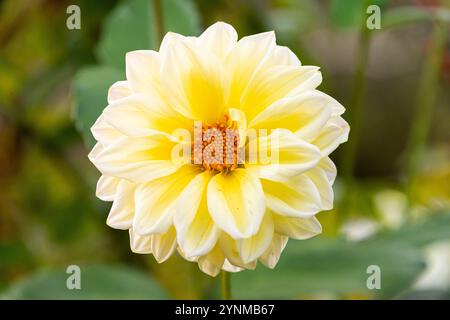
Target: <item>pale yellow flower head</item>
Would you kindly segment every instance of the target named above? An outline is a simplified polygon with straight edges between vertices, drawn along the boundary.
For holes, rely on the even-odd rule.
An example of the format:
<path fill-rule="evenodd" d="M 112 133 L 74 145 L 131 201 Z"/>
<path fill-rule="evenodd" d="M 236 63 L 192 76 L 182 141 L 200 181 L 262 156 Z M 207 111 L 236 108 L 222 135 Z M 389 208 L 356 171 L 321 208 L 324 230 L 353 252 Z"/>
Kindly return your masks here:
<path fill-rule="evenodd" d="M 237 39 L 236 31 L 228 24 L 217 22 L 198 37 L 185 37 L 171 32 L 165 36 L 159 51 L 143 50 L 129 52 L 126 56 L 126 80 L 111 85 L 108 96 L 108 105 L 92 128 L 92 133 L 98 142 L 90 153 L 90 159 L 102 173 L 97 185 L 97 195 L 101 200 L 114 201 L 106 223 L 113 228 L 129 230 L 132 252 L 154 255 L 158 262 L 166 261 L 176 250 L 186 259 L 197 262 L 202 271 L 215 277 L 220 270 L 235 271 L 255 268 L 258 261 L 271 268 L 275 266 L 289 238 L 307 239 L 321 232 L 321 225 L 314 215 L 320 211 L 331 209 L 333 204 L 332 185 L 336 175 L 336 168 L 328 156 L 341 143 L 347 140 L 349 125 L 341 118 L 344 108 L 337 101 L 316 89 L 322 80 L 318 67 L 302 66 L 295 54 L 286 47 L 277 46 L 273 31 Z"/>

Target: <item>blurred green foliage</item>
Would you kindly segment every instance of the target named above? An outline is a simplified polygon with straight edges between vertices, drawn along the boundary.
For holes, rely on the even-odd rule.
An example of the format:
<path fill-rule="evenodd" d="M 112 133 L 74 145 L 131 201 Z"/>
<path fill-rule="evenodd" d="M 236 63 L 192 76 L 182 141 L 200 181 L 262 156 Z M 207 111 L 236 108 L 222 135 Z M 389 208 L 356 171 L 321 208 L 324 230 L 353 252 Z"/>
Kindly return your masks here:
<path fill-rule="evenodd" d="M 168 298 L 167 293 L 161 288 L 159 284 L 143 273 L 127 267 L 94 265 L 85 267 L 81 266 L 82 274 L 82 279 L 80 283 L 81 290 L 68 290 L 66 286 L 66 282 L 68 274 L 62 270 L 43 270 L 29 278 L 16 284 L 3 298 L 8 299 L 164 299 Z M 41 288 L 45 288 L 44 292 Z"/>
<path fill-rule="evenodd" d="M 0 297 L 29 299 L 154 298 L 218 298 L 218 281 L 201 273 L 196 265 L 175 256 L 160 266 L 150 257 L 130 253 L 127 233 L 109 229 L 104 222 L 110 205 L 95 198 L 95 183 L 99 175 L 86 158 L 94 142 L 89 129 L 105 106 L 107 89 L 114 82 L 124 79 L 125 52 L 137 49 L 157 49 L 159 42 L 153 2 L 149 0 L 96 1 L 83 0 L 75 1 L 82 10 L 82 30 L 66 29 L 66 7 L 74 2 L 47 0 L 30 1 L 2 0 L 0 7 Z M 371 35 L 370 57 L 366 76 L 367 88 L 355 164 L 355 187 L 348 196 L 345 181 L 336 180 L 336 209 L 318 215 L 324 226 L 324 235 L 308 241 L 290 241 L 275 270 L 270 270 L 260 265 L 254 270 L 232 275 L 233 295 L 237 298 L 336 298 L 340 299 L 379 298 L 449 298 L 450 282 L 442 289 L 419 290 L 414 285 L 427 267 L 426 247 L 434 242 L 450 240 L 450 118 L 448 4 L 445 0 L 430 8 L 430 1 L 380 1 L 374 1 L 382 7 L 382 29 Z M 324 81 L 321 87 L 351 109 L 354 63 L 359 29 L 366 13 L 362 1 L 344 0 L 317 1 L 311 0 L 214 1 L 162 0 L 164 30 L 195 36 L 211 23 L 221 20 L 234 24 L 240 36 L 275 29 L 279 44 L 289 45 L 304 63 L 322 66 Z M 436 99 L 431 128 L 418 170 L 412 180 L 405 181 L 405 150 L 415 110 L 416 90 L 428 57 L 433 19 L 446 23 L 447 39 L 435 86 L 439 93 Z M 348 240 L 341 226 L 358 219 L 366 219 L 376 224 L 377 232 L 367 239 L 357 242 Z M 66 269 L 71 263 L 82 266 L 82 291 L 65 289 Z M 381 291 L 366 289 L 367 267 L 373 264 L 380 265 L 383 274 Z M 340 151 L 332 155 L 340 168 Z M 343 207 L 340 202 L 347 196 L 350 205 Z"/>

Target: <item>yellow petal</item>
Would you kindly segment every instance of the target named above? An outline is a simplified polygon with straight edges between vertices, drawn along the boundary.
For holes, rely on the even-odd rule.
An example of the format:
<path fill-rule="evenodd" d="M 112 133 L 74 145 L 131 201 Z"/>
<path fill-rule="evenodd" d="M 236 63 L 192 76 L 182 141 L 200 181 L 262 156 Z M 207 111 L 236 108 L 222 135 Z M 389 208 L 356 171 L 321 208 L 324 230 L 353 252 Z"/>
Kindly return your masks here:
<path fill-rule="evenodd" d="M 216 22 L 216 23 L 207 28 L 199 37 L 199 44 L 204 50 L 208 50 L 214 54 L 223 61 L 228 54 L 233 48 L 237 41 L 237 34 L 235 29 L 230 25 L 226 23 L 222 22 Z"/>
<path fill-rule="evenodd" d="M 162 234 L 158 234 L 152 235 L 151 244 L 151 251 L 158 263 L 161 263 L 165 261 L 172 255 L 176 248 L 176 232 L 174 227 L 171 227 L 166 233 Z"/>
<path fill-rule="evenodd" d="M 258 177 L 249 170 L 243 169 L 237 169 L 229 173 L 221 173 L 214 176 L 209 183 L 207 193 L 208 208 L 211 215 L 217 225 L 223 230 L 236 239 L 247 238 L 255 234 L 258 230 L 265 211 L 264 194 Z"/>
<path fill-rule="evenodd" d="M 132 225 L 134 214 L 134 197 L 135 185 L 127 180 L 122 179 L 119 183 L 115 195 L 114 201 L 109 214 L 107 218 L 107 225 L 113 228 L 125 230 L 130 228 Z"/>
<path fill-rule="evenodd" d="M 176 211 L 174 218 L 174 223 L 177 233 L 178 243 L 186 257 L 202 256 L 208 253 L 215 245 L 219 236 L 219 230 L 210 216 L 207 206 L 206 192 L 206 188 L 211 176 L 210 172 L 203 172 L 195 177 L 186 187 L 182 192 L 177 200 Z"/>
<path fill-rule="evenodd" d="M 134 95 L 124 98 L 110 105 L 104 109 L 102 116 L 109 124 L 127 136 L 138 137 L 161 133 L 170 136 L 174 130 L 182 128 L 191 129 L 193 122 L 185 118 L 180 114 L 174 111 L 162 100 L 157 97 L 153 96 L 134 94 Z"/>
<path fill-rule="evenodd" d="M 245 239 L 237 240 L 237 244 L 240 256 L 243 262 L 246 264 L 256 260 L 264 253 L 271 244 L 274 233 L 274 224 L 272 220 L 272 216 L 270 213 L 266 213 L 264 218 L 258 231 L 255 235 L 249 238 Z"/>
<path fill-rule="evenodd" d="M 348 124 L 342 117 L 338 116 L 333 116 L 322 129 L 319 135 L 312 143 L 318 147 L 321 151 L 323 156 L 328 156 L 332 152 L 342 143 L 346 142 L 348 138 L 350 128 Z"/>
<path fill-rule="evenodd" d="M 297 56 L 287 47 L 285 46 L 281 46 L 277 45 L 275 49 L 274 49 L 267 62 L 268 67 L 269 66 L 277 65 L 296 66 L 301 66 L 301 63 Z"/>
<path fill-rule="evenodd" d="M 130 96 L 133 92 L 131 88 L 130 83 L 127 81 L 117 81 L 119 82 L 115 82 L 110 88 L 109 87 L 107 100 L 109 104 L 126 97 Z"/>
<path fill-rule="evenodd" d="M 118 139 L 113 143 L 101 149 L 102 151 L 93 153 L 96 150 L 91 151 L 90 159 L 103 174 L 122 178 L 137 182 L 147 182 L 152 180 L 172 173 L 182 166 L 182 163 L 175 163 L 172 159 L 172 149 L 176 144 L 163 135 L 154 135 L 154 136 L 135 138 L 123 137 Z"/>
<path fill-rule="evenodd" d="M 275 234 L 273 238 L 273 240 L 271 244 L 264 254 L 259 259 L 263 264 L 269 268 L 273 269 L 276 265 L 278 262 L 282 252 L 284 249 L 288 241 L 288 237 L 277 234 Z"/>
<path fill-rule="evenodd" d="M 265 61 L 274 49 L 276 46 L 274 32 L 267 32 L 245 37 L 239 40 L 227 57 L 227 68 L 231 76 L 231 88 L 229 100 L 227 106 L 237 108 L 240 106 L 240 99 L 248 84 L 251 83 L 252 79 L 259 69 L 263 66 Z"/>
<path fill-rule="evenodd" d="M 89 153 L 88 156 L 89 160 L 93 163 L 95 164 L 95 162 L 101 152 L 103 152 L 105 148 L 100 142 L 97 142 Z"/>
<path fill-rule="evenodd" d="M 302 174 L 292 178 L 285 182 L 278 182 L 261 179 L 266 199 L 267 207 L 277 214 L 293 217 L 305 217 L 307 218 L 312 216 L 321 210 L 321 198 L 316 186 L 306 175 Z"/>
<path fill-rule="evenodd" d="M 275 231 L 279 234 L 287 236 L 291 238 L 299 240 L 303 240 L 308 239 L 322 232 L 322 228 L 320 223 L 316 217 L 304 218 L 295 218 L 282 216 L 274 214 L 273 219 L 275 227 Z"/>
<path fill-rule="evenodd" d="M 135 201 L 136 205 L 135 215 L 133 223 L 133 229 L 139 234 L 143 235 L 157 233 L 161 234 L 166 232 L 172 224 L 175 211 L 176 202 L 181 192 L 195 176 L 199 173 L 199 169 L 193 166 L 185 166 L 173 174 L 152 181 L 148 183 L 141 184 L 136 188 Z"/>
<path fill-rule="evenodd" d="M 190 262 L 198 262 L 199 257 L 198 256 L 194 257 L 188 257 L 178 245 L 177 250 L 177 251 L 180 255 L 182 257 L 186 260 Z"/>
<path fill-rule="evenodd" d="M 124 135 L 121 132 L 111 125 L 106 121 L 103 115 L 100 115 L 99 117 L 91 128 L 91 132 L 94 137 L 100 144 L 105 145 L 110 144 Z"/>
<path fill-rule="evenodd" d="M 328 121 L 332 114 L 333 106 L 334 101 L 327 96 L 317 91 L 311 91 L 291 97 L 284 98 L 277 101 L 265 109 L 249 122 L 249 128 L 262 129 L 271 129 L 284 128 L 293 132 L 301 138 L 308 142 L 317 137 L 322 129 Z"/>
<path fill-rule="evenodd" d="M 130 247 L 132 251 L 132 252 L 140 254 L 148 254 L 152 253 L 152 249 L 151 244 L 152 236 L 148 235 L 149 236 L 142 236 L 135 233 L 132 228 L 129 229 L 130 243 Z"/>
<path fill-rule="evenodd" d="M 306 172 L 305 174 L 314 184 L 319 192 L 321 200 L 321 210 L 329 210 L 333 208 L 334 193 L 332 187 L 333 182 L 336 175 L 336 168 L 330 159 L 326 157 L 319 162 L 318 166 Z"/>
<path fill-rule="evenodd" d="M 318 167 L 324 170 L 326 174 L 331 185 L 334 183 L 337 174 L 337 170 L 335 165 L 332 160 L 328 157 L 323 157 L 325 158 L 322 158 L 318 165 Z"/>
<path fill-rule="evenodd" d="M 232 264 L 231 263 L 228 259 L 225 259 L 224 263 L 223 264 L 222 269 L 227 272 L 239 272 L 246 269 L 247 268 L 239 267 L 238 267 Z M 250 264 L 248 269 L 252 269 L 253 270 L 255 268 L 252 263 L 252 265 L 251 266 Z"/>
<path fill-rule="evenodd" d="M 249 153 L 247 167 L 256 169 L 259 177 L 266 179 L 278 181 L 284 181 L 290 178 L 308 170 L 316 166 L 321 156 L 320 150 L 315 146 L 304 141 L 288 130 L 282 129 L 276 129 L 268 136 L 261 136 L 257 138 L 258 152 L 255 157 L 250 156 L 255 154 L 255 145 L 250 141 L 248 145 Z"/>
<path fill-rule="evenodd" d="M 162 40 L 161 43 L 159 51 L 159 52 L 163 61 L 163 57 L 167 55 L 170 48 L 174 45 L 181 41 L 185 42 L 189 42 L 191 45 L 195 45 L 197 42 L 197 38 L 195 37 L 184 36 L 180 34 L 168 31 L 165 35 Z"/>
<path fill-rule="evenodd" d="M 294 96 L 306 91 L 315 89 L 322 81 L 322 77 L 318 67 L 308 66 L 294 66 L 278 65 L 263 70 L 256 75 L 244 93 L 241 99 L 241 108 L 245 113 L 249 121 L 266 108 L 276 101 L 289 96 Z"/>
<path fill-rule="evenodd" d="M 160 71 L 161 63 L 160 55 L 158 52 L 151 50 L 137 50 L 135 51 L 127 52 L 125 57 L 126 61 L 126 76 L 131 88 L 133 92 L 159 96 L 161 91 Z"/>
<path fill-rule="evenodd" d="M 104 201 L 113 201 L 120 180 L 114 177 L 102 175 L 99 179 L 97 183 L 96 190 L 96 196 L 100 199 Z"/>
<path fill-rule="evenodd" d="M 203 51 L 196 47 L 189 41 L 178 39 L 170 42 L 167 47 L 163 55 L 162 76 L 166 89 L 170 94 L 171 102 L 180 113 L 191 119 L 199 120 L 209 123 L 215 123 L 223 118 L 225 111 L 225 105 L 228 94 L 228 82 L 224 68 L 224 64 L 214 55 L 206 51 Z"/>
<path fill-rule="evenodd" d="M 221 249 L 224 254 L 226 259 L 222 268 L 227 271 L 234 272 L 239 271 L 243 269 L 254 269 L 256 266 L 256 260 L 245 263 L 242 259 L 239 252 L 238 244 L 238 240 L 234 240 L 233 238 L 226 234 L 222 233 L 219 240 L 219 244 Z"/>
<path fill-rule="evenodd" d="M 209 253 L 203 256 L 198 259 L 198 265 L 201 271 L 213 277 L 217 276 L 220 271 L 221 271 L 224 261 L 225 258 L 223 253 L 221 250 L 219 245 L 216 245 Z"/>

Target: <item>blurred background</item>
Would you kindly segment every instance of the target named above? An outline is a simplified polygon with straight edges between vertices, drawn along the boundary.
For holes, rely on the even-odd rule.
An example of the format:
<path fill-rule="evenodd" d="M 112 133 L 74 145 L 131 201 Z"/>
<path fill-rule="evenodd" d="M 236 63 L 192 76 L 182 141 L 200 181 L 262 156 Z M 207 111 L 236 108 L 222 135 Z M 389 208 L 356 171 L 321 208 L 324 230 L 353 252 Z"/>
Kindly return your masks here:
<path fill-rule="evenodd" d="M 219 20 L 231 23 L 242 36 L 275 29 L 278 44 L 290 46 L 303 63 L 320 66 L 324 80 L 319 89 L 338 99 L 348 109 L 344 116 L 352 127 L 349 141 L 331 156 L 338 166 L 338 178 L 335 184 L 335 209 L 318 214 L 325 233 L 309 241 L 290 241 L 276 268 L 272 271 L 261 265 L 254 270 L 231 275 L 233 298 L 329 299 L 450 299 L 450 0 L 244 0 L 160 0 L 164 30 L 197 36 L 209 25 Z M 220 297 L 219 280 L 202 274 L 196 264 L 187 262 L 176 256 L 159 266 L 151 256 L 132 254 L 129 248 L 128 232 L 107 228 L 105 221 L 110 205 L 95 198 L 95 187 L 99 174 L 86 157 L 94 142 L 89 129 L 106 104 L 106 90 L 113 82 L 124 79 L 124 53 L 136 49 L 157 49 L 159 36 L 155 3 L 151 0 L 94 1 L 84 0 L 0 0 L 0 297 L 10 299 L 47 299 L 108 298 L 141 299 L 177 298 L 199 299 Z M 376 3 L 381 9 L 381 30 L 370 30 L 366 28 L 367 6 Z M 68 265 L 80 265 L 82 290 L 67 290 Z M 366 284 L 369 265 L 378 265 L 381 271 L 381 289 L 369 290 Z M 81 9 L 81 29 L 68 30 L 65 22 L 73 12 L 65 12 L 72 3 Z"/>

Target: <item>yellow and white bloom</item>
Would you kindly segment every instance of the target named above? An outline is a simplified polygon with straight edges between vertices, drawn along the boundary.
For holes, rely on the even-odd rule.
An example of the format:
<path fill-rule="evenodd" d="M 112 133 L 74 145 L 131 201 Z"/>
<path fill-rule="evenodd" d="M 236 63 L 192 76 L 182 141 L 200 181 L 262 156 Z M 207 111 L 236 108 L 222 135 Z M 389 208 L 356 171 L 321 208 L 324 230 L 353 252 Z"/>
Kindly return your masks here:
<path fill-rule="evenodd" d="M 97 195 L 101 200 L 114 201 L 106 223 L 113 228 L 129 230 L 132 252 L 153 254 L 158 262 L 166 261 L 176 249 L 188 261 L 196 261 L 202 271 L 215 277 L 220 270 L 235 271 L 255 268 L 258 260 L 271 269 L 275 266 L 289 238 L 307 239 L 321 232 L 321 225 L 314 215 L 320 211 L 331 209 L 333 204 L 332 186 L 337 170 L 328 155 L 347 139 L 349 126 L 340 116 L 345 110 L 337 101 L 316 89 L 322 80 L 318 67 L 303 66 L 292 51 L 276 44 L 273 31 L 245 37 L 238 41 L 236 32 L 231 25 L 219 22 L 209 27 L 200 37 L 185 37 L 171 32 L 166 35 L 158 52 L 150 50 L 133 51 L 126 55 L 126 81 L 115 82 L 109 90 L 107 106 L 92 128 L 92 133 L 98 142 L 88 156 L 102 174 L 97 185 Z M 195 135 L 195 124 L 200 121 L 200 138 L 204 137 L 209 129 L 228 139 L 225 130 L 231 128 L 238 137 L 224 153 L 231 155 L 231 162 L 223 163 L 211 160 L 209 144 L 189 144 L 187 149 L 195 152 L 188 161 L 173 157 L 173 151 L 187 143 L 174 133 L 181 129 Z M 276 162 L 239 160 L 238 152 L 248 155 L 251 146 L 257 146 L 258 152 L 276 153 Z M 266 136 L 250 136 L 252 130 L 256 132 L 268 131 Z"/>

